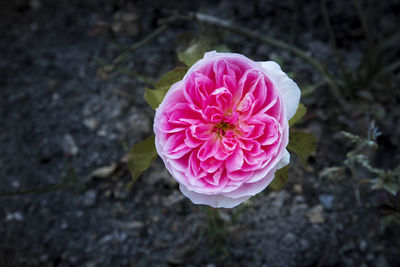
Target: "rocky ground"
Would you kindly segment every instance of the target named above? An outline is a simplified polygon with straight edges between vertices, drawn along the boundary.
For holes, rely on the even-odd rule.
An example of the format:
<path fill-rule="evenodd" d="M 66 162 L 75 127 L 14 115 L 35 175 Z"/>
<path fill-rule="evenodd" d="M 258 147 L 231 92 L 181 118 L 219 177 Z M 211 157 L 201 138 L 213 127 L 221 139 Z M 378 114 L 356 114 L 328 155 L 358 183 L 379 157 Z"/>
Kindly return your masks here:
<path fill-rule="evenodd" d="M 319 3 L 303 3 L 299 1 L 200 1 L 140 1 L 134 5 L 124 1 L 73 1 L 19 0 L 0 3 L 0 87 L 0 116 L 2 129 L 0 133 L 0 213 L 0 266 L 165 266 L 169 265 L 212 266 L 396 266 L 400 264 L 398 242 L 391 229 L 380 230 L 381 217 L 376 210 L 373 193 L 366 187 L 361 187 L 361 203 L 355 202 L 355 178 L 346 172 L 332 180 L 321 177 L 320 172 L 328 167 L 341 166 L 351 145 L 340 133 L 342 129 L 363 135 L 370 120 L 375 118 L 384 133 L 377 161 L 382 167 L 393 168 L 399 162 L 398 143 L 400 129 L 399 96 L 373 104 L 375 108 L 367 112 L 354 106 L 352 114 L 340 114 L 330 111 L 336 108 L 324 86 L 302 98 L 310 111 L 300 127 L 316 134 L 319 142 L 318 150 L 304 168 L 294 156 L 288 184 L 279 192 L 265 191 L 233 211 L 223 209 L 222 218 L 227 226 L 227 239 L 221 251 L 203 234 L 206 221 L 203 209 L 182 196 L 176 183 L 158 160 L 129 191 L 125 188 L 130 176 L 122 164 L 129 147 L 151 133 L 153 112 L 142 97 L 145 81 L 120 72 L 112 73 L 107 80 L 98 78 L 99 60 L 110 61 L 118 55 L 120 45 L 129 45 L 143 38 L 157 27 L 157 21 L 171 10 L 203 12 L 234 21 L 241 25 L 297 45 L 334 67 L 328 36 L 321 20 Z M 136 50 L 127 60 L 126 67 L 153 80 L 177 65 L 175 39 L 181 32 L 199 30 L 194 24 L 187 22 L 174 25 L 154 40 Z M 280 59 L 285 70 L 292 73 L 302 89 L 307 85 L 319 83 L 322 79 L 309 65 L 285 52 L 230 33 L 224 33 L 220 40 L 232 50 L 257 60 Z M 351 1 L 330 1 L 329 9 L 348 66 L 362 55 L 362 35 L 359 30 L 360 26 Z M 397 28 L 400 5 L 395 1 L 376 2 L 376 13 L 385 15 L 375 21 L 380 36 Z M 134 14 L 128 30 L 114 24 L 115 36 L 96 33 L 101 21 L 113 25 L 120 10 Z M 93 171 L 116 163 L 117 170 L 102 178 L 91 177 Z M 20 192 L 16 195 L 5 195 L 6 192 Z"/>

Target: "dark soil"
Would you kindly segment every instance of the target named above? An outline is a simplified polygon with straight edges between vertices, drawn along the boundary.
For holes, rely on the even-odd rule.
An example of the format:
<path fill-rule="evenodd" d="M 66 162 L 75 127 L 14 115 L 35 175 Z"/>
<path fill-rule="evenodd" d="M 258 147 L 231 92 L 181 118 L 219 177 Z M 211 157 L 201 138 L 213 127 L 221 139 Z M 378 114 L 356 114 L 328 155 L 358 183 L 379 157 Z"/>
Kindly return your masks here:
<path fill-rule="evenodd" d="M 156 29 L 158 20 L 168 11 L 196 11 L 214 15 L 296 45 L 336 69 L 327 33 L 322 21 L 319 2 L 293 1 L 139 1 L 133 5 L 127 1 L 82 1 L 21 0 L 0 2 L 0 119 L 2 129 L 0 133 L 0 193 L 15 192 L 19 194 L 0 197 L 0 266 L 165 266 L 169 265 L 214 266 L 400 266 L 399 245 L 392 228 L 380 229 L 381 217 L 376 209 L 375 194 L 367 186 L 359 187 L 347 171 L 334 179 L 321 178 L 319 172 L 328 167 L 341 166 L 351 145 L 338 133 L 343 130 L 364 135 L 369 121 L 374 118 L 383 133 L 377 163 L 386 168 L 393 168 L 399 163 L 398 142 L 400 134 L 399 97 L 386 98 L 369 109 L 355 105 L 352 114 L 342 114 L 324 85 L 301 100 L 308 106 L 308 115 L 299 127 L 315 133 L 319 142 L 318 150 L 304 168 L 293 155 L 289 181 L 280 192 L 265 191 L 234 210 L 222 210 L 222 219 L 229 225 L 226 243 L 221 250 L 203 234 L 206 221 L 203 209 L 182 196 L 176 184 L 158 159 L 130 190 L 125 189 L 130 177 L 123 163 L 129 147 L 152 133 L 152 112 L 142 97 L 145 84 L 138 79 L 119 72 L 112 73 L 107 81 L 95 75 L 101 66 L 97 60 L 110 61 L 121 53 L 120 45 L 128 46 L 140 40 Z M 177 23 L 151 42 L 133 52 L 125 67 L 154 80 L 178 64 L 176 57 L 176 36 L 187 31 L 208 30 L 191 22 Z M 257 60 L 281 59 L 284 71 L 293 73 L 302 90 L 306 85 L 319 83 L 322 79 L 309 65 L 284 51 L 229 33 L 221 32 L 221 42 L 229 46 L 231 50 Z M 365 46 L 360 24 L 352 1 L 327 1 L 340 48 L 349 66 L 361 57 Z M 136 36 L 94 34 L 99 21 L 112 23 L 115 13 L 121 10 L 135 10 L 141 28 Z M 396 1 L 373 1 L 378 39 L 391 32 L 399 25 L 400 4 Z M 108 178 L 90 178 L 90 172 L 114 162 L 119 164 L 119 170 Z M 361 190 L 361 203 L 355 201 L 355 187 Z"/>

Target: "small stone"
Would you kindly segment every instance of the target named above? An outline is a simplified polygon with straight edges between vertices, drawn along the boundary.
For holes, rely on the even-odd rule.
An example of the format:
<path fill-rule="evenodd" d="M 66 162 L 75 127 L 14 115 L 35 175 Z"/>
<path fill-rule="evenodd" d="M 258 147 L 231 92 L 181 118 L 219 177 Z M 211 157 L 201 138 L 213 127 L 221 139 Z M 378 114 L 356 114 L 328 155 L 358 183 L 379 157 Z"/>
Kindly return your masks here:
<path fill-rule="evenodd" d="M 40 9 L 42 6 L 42 2 L 38 0 L 31 0 L 29 3 L 32 8 L 35 9 Z"/>
<path fill-rule="evenodd" d="M 64 230 L 68 228 L 68 223 L 65 221 L 63 221 L 60 226 L 60 228 Z"/>
<path fill-rule="evenodd" d="M 92 118 L 88 118 L 83 121 L 83 124 L 91 130 L 96 130 L 98 126 L 98 121 L 96 119 Z"/>
<path fill-rule="evenodd" d="M 374 254 L 372 253 L 368 253 L 366 257 L 367 261 L 372 261 L 374 258 Z"/>
<path fill-rule="evenodd" d="M 330 210 L 332 209 L 334 197 L 332 195 L 328 194 L 321 194 L 319 197 L 319 199 L 321 203 L 325 209 Z"/>
<path fill-rule="evenodd" d="M 114 220 L 114 224 L 119 228 L 126 230 L 137 229 L 141 229 L 144 225 L 144 223 L 140 221 L 131 221 L 127 222 L 118 220 Z"/>
<path fill-rule="evenodd" d="M 271 192 L 269 196 L 270 196 L 271 200 L 271 206 L 278 209 L 282 207 L 288 195 L 285 190 L 282 190 L 278 192 Z"/>
<path fill-rule="evenodd" d="M 84 206 L 89 207 L 93 206 L 96 202 L 97 196 L 97 192 L 94 190 L 89 190 L 85 192 L 83 196 L 83 200 L 82 201 Z"/>
<path fill-rule="evenodd" d="M 77 146 L 73 137 L 69 134 L 66 134 L 64 135 L 63 150 L 65 154 L 70 156 L 74 156 L 78 154 L 79 150 Z"/>
<path fill-rule="evenodd" d="M 47 81 L 47 86 L 48 90 L 53 91 L 57 90 L 59 87 L 59 82 L 56 80 L 51 79 Z M 54 96 L 53 99 L 54 101 Z"/>
<path fill-rule="evenodd" d="M 55 93 L 51 95 L 51 101 L 52 99 L 54 103 L 55 102 L 59 101 L 61 97 L 60 98 L 60 94 L 56 93 Z"/>
<path fill-rule="evenodd" d="M 301 239 L 299 243 L 300 245 L 300 249 L 303 251 L 305 251 L 309 249 L 310 247 L 309 241 L 304 239 Z"/>
<path fill-rule="evenodd" d="M 293 202 L 299 204 L 304 203 L 305 201 L 304 197 L 302 195 L 299 195 L 295 196 L 295 197 Z"/>
<path fill-rule="evenodd" d="M 112 193 L 113 192 L 109 189 L 107 189 L 104 194 L 105 194 L 106 197 L 111 197 Z"/>
<path fill-rule="evenodd" d="M 93 261 L 89 261 L 91 262 L 86 262 L 85 267 L 96 267 L 97 265 L 97 263 Z"/>
<path fill-rule="evenodd" d="M 365 251 L 367 247 L 367 243 L 366 240 L 360 240 L 359 245 L 359 247 L 361 251 Z"/>
<path fill-rule="evenodd" d="M 20 182 L 16 180 L 14 180 L 11 182 L 11 186 L 14 188 L 19 188 L 20 186 Z"/>
<path fill-rule="evenodd" d="M 49 258 L 49 255 L 47 254 L 42 254 L 41 256 L 40 254 L 40 259 L 42 262 L 46 262 Z"/>
<path fill-rule="evenodd" d="M 133 221 L 126 224 L 126 225 L 128 229 L 139 229 L 143 227 L 144 225 L 144 223 L 140 221 Z"/>
<path fill-rule="evenodd" d="M 301 194 L 303 191 L 302 186 L 299 184 L 295 184 L 293 188 L 293 192 L 299 194 Z"/>
<path fill-rule="evenodd" d="M 15 212 L 11 213 L 8 213 L 6 216 L 6 221 L 21 221 L 25 218 L 24 217 L 20 212 Z"/>
<path fill-rule="evenodd" d="M 140 30 L 139 21 L 139 17 L 136 11 L 134 10 L 130 10 L 132 11 L 118 12 L 115 15 L 115 21 L 112 25 L 112 29 L 116 32 L 121 34 L 125 34 L 130 36 L 134 36 L 138 34 Z"/>
<path fill-rule="evenodd" d="M 109 242 L 113 240 L 113 236 L 111 235 L 107 235 L 103 237 L 99 240 L 98 244 L 99 243 L 100 244 L 104 244 Z"/>
<path fill-rule="evenodd" d="M 296 237 L 293 233 L 289 232 L 287 233 L 286 233 L 282 240 L 284 242 L 282 243 L 290 244 L 294 243 L 296 241 Z"/>
<path fill-rule="evenodd" d="M 101 129 L 97 131 L 97 135 L 101 137 L 103 137 L 107 136 L 107 131 L 103 129 Z"/>
<path fill-rule="evenodd" d="M 122 182 L 118 182 L 113 191 L 113 194 L 114 198 L 119 199 L 124 199 L 129 195 L 129 191 L 123 182 L 121 181 Z"/>
<path fill-rule="evenodd" d="M 117 164 L 113 162 L 108 166 L 104 166 L 97 169 L 93 171 L 90 175 L 91 177 L 96 178 L 105 178 L 109 177 L 113 174 L 117 167 Z"/>
<path fill-rule="evenodd" d="M 324 223 L 325 220 L 322 211 L 323 213 L 323 206 L 319 204 L 315 206 L 306 213 L 306 215 L 311 223 L 316 224 Z"/>

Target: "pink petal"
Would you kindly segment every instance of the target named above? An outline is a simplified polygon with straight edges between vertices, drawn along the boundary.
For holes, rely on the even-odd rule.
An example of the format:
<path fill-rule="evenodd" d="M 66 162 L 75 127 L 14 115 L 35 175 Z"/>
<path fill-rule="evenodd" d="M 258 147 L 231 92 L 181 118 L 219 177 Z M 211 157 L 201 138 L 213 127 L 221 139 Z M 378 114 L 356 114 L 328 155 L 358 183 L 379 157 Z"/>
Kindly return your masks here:
<path fill-rule="evenodd" d="M 236 150 L 227 158 L 225 162 L 225 166 L 228 172 L 232 172 L 238 170 L 242 167 L 244 161 L 243 157 L 243 153 L 242 149 L 238 148 L 236 148 Z"/>
<path fill-rule="evenodd" d="M 210 136 L 210 138 L 203 144 L 201 146 L 198 153 L 198 159 L 202 161 L 215 156 L 219 147 L 219 143 L 218 139 L 216 135 L 212 136 Z"/>
<path fill-rule="evenodd" d="M 207 172 L 212 173 L 216 172 L 222 166 L 223 162 L 224 161 L 218 160 L 214 157 L 211 157 L 205 160 L 200 162 L 200 164 L 201 168 Z"/>
<path fill-rule="evenodd" d="M 274 169 L 270 171 L 267 175 L 257 182 L 251 183 L 245 183 L 240 187 L 238 189 L 228 193 L 224 193 L 223 195 L 227 197 L 236 198 L 240 198 L 253 196 L 264 190 L 269 184 L 272 180 L 273 180 L 276 169 L 275 167 Z"/>

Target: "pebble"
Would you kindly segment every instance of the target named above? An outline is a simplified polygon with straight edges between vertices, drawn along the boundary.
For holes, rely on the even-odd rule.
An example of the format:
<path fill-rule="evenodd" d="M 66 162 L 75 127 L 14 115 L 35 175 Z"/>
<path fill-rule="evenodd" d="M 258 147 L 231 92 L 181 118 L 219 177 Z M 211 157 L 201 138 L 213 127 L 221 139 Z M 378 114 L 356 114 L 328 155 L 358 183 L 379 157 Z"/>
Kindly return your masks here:
<path fill-rule="evenodd" d="M 109 242 L 113 240 L 113 235 L 109 234 L 111 235 L 107 235 L 101 238 L 98 243 L 100 244 L 104 244 Z"/>
<path fill-rule="evenodd" d="M 323 212 L 323 206 L 319 204 L 315 206 L 306 213 L 306 215 L 311 223 L 313 224 L 317 224 L 324 223 L 325 219 L 322 212 Z"/>
<path fill-rule="evenodd" d="M 359 245 L 359 247 L 361 251 L 365 251 L 367 247 L 367 243 L 366 240 L 360 240 Z"/>
<path fill-rule="evenodd" d="M 109 177 L 113 174 L 116 169 L 118 165 L 117 164 L 113 162 L 108 166 L 104 166 L 97 169 L 93 171 L 90 175 L 90 177 L 97 178 L 105 178 Z"/>
<path fill-rule="evenodd" d="M 119 199 L 125 199 L 129 194 L 129 190 L 128 190 L 123 182 L 118 182 L 113 191 L 113 194 L 114 198 Z"/>
<path fill-rule="evenodd" d="M 89 190 L 84 193 L 82 201 L 84 206 L 89 207 L 93 206 L 96 202 L 97 196 L 97 192 L 94 190 Z"/>
<path fill-rule="evenodd" d="M 304 197 L 300 195 L 299 195 L 295 196 L 295 197 L 293 202 L 299 204 L 304 203 L 305 201 Z"/>
<path fill-rule="evenodd" d="M 97 263 L 93 261 L 88 261 L 90 262 L 86 262 L 85 267 L 96 267 L 97 265 Z"/>
<path fill-rule="evenodd" d="M 332 195 L 328 194 L 321 194 L 319 197 L 319 199 L 324 208 L 328 210 L 331 210 L 333 206 L 334 197 Z"/>
<path fill-rule="evenodd" d="M 282 238 L 283 243 L 290 244 L 294 243 L 296 241 L 296 237 L 293 233 L 289 232 L 287 232 L 283 238 L 283 240 Z"/>
<path fill-rule="evenodd" d="M 133 221 L 127 222 L 116 220 L 114 222 L 115 226 L 124 230 L 140 229 L 143 228 L 144 224 L 143 222 L 139 221 Z"/>
<path fill-rule="evenodd" d="M 11 182 L 11 186 L 14 188 L 19 188 L 20 186 L 20 182 L 16 180 L 14 180 Z"/>
<path fill-rule="evenodd" d="M 295 184 L 293 188 L 293 192 L 299 194 L 301 194 L 303 192 L 302 185 L 300 184 Z"/>
<path fill-rule="evenodd" d="M 85 119 L 83 122 L 84 125 L 91 130 L 93 130 L 97 129 L 98 125 L 98 121 L 96 119 L 92 118 L 87 118 L 89 119 Z"/>
<path fill-rule="evenodd" d="M 68 134 L 65 134 L 64 137 L 63 146 L 63 150 L 65 154 L 70 156 L 74 156 L 78 154 L 79 150 L 72 135 Z"/>
<path fill-rule="evenodd" d="M 20 212 L 14 212 L 12 213 L 8 213 L 6 216 L 6 221 L 23 221 L 24 217 Z"/>
<path fill-rule="evenodd" d="M 301 250 L 304 251 L 308 250 L 310 247 L 309 241 L 305 239 L 301 239 L 299 243 L 300 245 Z"/>

